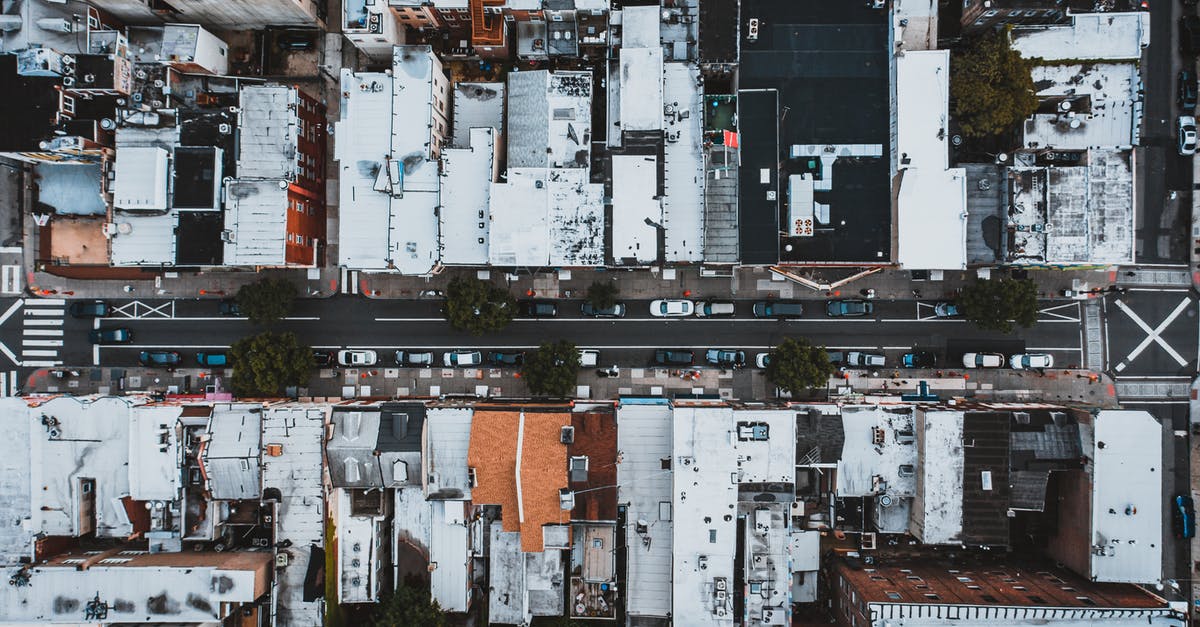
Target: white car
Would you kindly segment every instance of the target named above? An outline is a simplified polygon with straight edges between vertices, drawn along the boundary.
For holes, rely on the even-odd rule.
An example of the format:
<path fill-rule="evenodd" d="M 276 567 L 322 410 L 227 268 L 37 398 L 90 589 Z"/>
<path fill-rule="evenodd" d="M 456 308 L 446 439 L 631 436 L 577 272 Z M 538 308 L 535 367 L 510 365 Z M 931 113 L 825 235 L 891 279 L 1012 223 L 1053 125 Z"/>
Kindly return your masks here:
<path fill-rule="evenodd" d="M 694 311 L 694 305 L 692 301 L 679 299 L 669 299 L 665 300 L 656 300 L 651 302 L 650 307 L 650 314 L 655 317 L 684 317 L 692 315 Z"/>
<path fill-rule="evenodd" d="M 443 362 L 446 367 L 464 367 L 479 366 L 482 362 L 482 355 L 479 351 L 457 350 L 459 351 L 448 352 L 443 355 Z"/>
<path fill-rule="evenodd" d="M 755 356 L 755 365 L 757 368 L 764 369 L 769 365 L 770 361 L 770 352 L 764 352 L 762 353 L 757 353 Z"/>
<path fill-rule="evenodd" d="M 377 353 L 372 350 L 342 350 L 338 352 L 337 358 L 339 365 L 356 367 L 359 366 L 371 366 L 377 364 L 378 358 Z"/>
<path fill-rule="evenodd" d="M 579 363 L 581 367 L 590 368 L 597 366 L 599 355 L 599 351 L 594 349 L 578 349 L 579 359 Z"/>
<path fill-rule="evenodd" d="M 962 360 L 964 368 L 1001 368 L 1004 364 L 1004 356 L 997 353 L 964 353 Z"/>
<path fill-rule="evenodd" d="M 1009 361 L 1011 368 L 1020 370 L 1031 369 L 1040 369 L 1053 368 L 1054 362 L 1052 355 L 1041 353 L 1034 353 L 1030 354 L 1018 354 L 1011 356 Z"/>
<path fill-rule="evenodd" d="M 1179 116 L 1177 119 L 1178 151 L 1181 156 L 1190 156 L 1195 154 L 1197 149 L 1197 131 L 1196 118 L 1192 116 Z"/>

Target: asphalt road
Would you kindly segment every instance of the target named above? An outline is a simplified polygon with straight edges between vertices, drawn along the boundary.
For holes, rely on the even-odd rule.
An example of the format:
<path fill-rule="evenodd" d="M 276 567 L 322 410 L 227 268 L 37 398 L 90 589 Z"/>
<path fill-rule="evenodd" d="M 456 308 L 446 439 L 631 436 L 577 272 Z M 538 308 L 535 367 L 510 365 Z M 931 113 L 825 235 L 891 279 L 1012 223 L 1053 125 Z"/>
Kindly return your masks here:
<path fill-rule="evenodd" d="M 965 351 L 1020 352 L 1024 350 L 1053 353 L 1059 366 L 1078 364 L 1081 359 L 1080 309 L 1075 301 L 1045 302 L 1038 324 L 1013 336 L 981 331 L 965 321 L 934 318 L 932 301 L 879 301 L 873 318 L 827 319 L 821 302 L 808 302 L 804 319 L 786 321 L 753 319 L 750 300 L 737 303 L 737 317 L 718 319 L 662 319 L 649 316 L 649 301 L 626 301 L 630 315 L 621 319 L 597 319 L 581 317 L 578 301 L 560 301 L 560 317 L 549 319 L 518 319 L 502 333 L 477 338 L 450 328 L 439 315 L 440 301 L 400 301 L 337 297 L 299 301 L 294 313 L 276 328 L 295 332 L 303 342 L 320 349 L 375 349 L 386 362 L 395 349 L 428 349 L 440 352 L 457 349 L 488 348 L 532 349 L 545 339 L 570 339 L 582 348 L 600 348 L 602 362 L 623 365 L 648 364 L 655 348 L 685 348 L 699 352 L 709 348 L 737 348 L 751 353 L 768 350 L 785 336 L 802 336 L 827 347 L 885 352 L 891 366 L 903 352 L 916 348 L 939 354 L 939 363 L 952 367 Z M 0 299 L 0 312 L 15 309 L 0 325 L 1 359 L 21 361 L 24 366 L 131 366 L 142 350 L 178 350 L 191 362 L 194 352 L 223 350 L 236 340 L 257 331 L 247 320 L 219 315 L 215 300 L 113 300 L 114 316 L 101 320 L 75 319 L 64 314 L 62 301 Z M 96 347 L 89 342 L 88 333 L 95 328 L 129 328 L 134 339 L 129 345 Z"/>

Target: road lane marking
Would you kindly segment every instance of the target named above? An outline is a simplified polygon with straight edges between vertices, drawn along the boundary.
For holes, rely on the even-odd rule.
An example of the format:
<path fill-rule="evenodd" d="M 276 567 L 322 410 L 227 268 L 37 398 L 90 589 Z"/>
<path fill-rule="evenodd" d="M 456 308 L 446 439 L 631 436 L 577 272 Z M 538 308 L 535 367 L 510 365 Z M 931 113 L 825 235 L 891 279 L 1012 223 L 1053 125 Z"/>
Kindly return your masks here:
<path fill-rule="evenodd" d="M 26 298 L 25 301 L 26 306 L 53 306 L 60 307 L 66 304 L 66 299 L 46 299 Z"/>
<path fill-rule="evenodd" d="M 25 361 L 22 365 L 28 367 L 54 367 L 62 365 L 63 361 L 43 360 Z"/>
<path fill-rule="evenodd" d="M 64 315 L 64 310 L 60 309 L 35 309 L 25 308 L 25 315 L 40 316 L 55 316 L 60 317 Z"/>
<path fill-rule="evenodd" d="M 23 338 L 22 345 L 25 346 L 55 347 L 63 346 L 63 340 L 46 340 L 24 339 Z"/>
<path fill-rule="evenodd" d="M 1055 351 L 1078 352 L 1084 350 L 1080 347 L 1027 347 L 1025 352 L 1042 351 Z"/>
<path fill-rule="evenodd" d="M 21 308 L 24 304 L 23 300 L 17 300 L 11 304 L 9 308 L 0 317 L 0 325 L 3 325 L 17 310 Z"/>
<path fill-rule="evenodd" d="M 107 317 L 102 319 L 106 321 L 123 321 L 136 320 L 139 322 L 150 322 L 163 321 L 178 322 L 201 321 L 249 322 L 249 319 L 244 317 L 223 316 L 211 317 L 176 317 L 172 318 L 160 317 L 141 318 L 127 317 Z M 321 317 L 286 317 L 281 320 L 288 321 L 320 321 Z M 444 321 L 444 319 L 438 318 L 437 321 Z"/>
<path fill-rule="evenodd" d="M 180 345 L 176 344 L 162 345 L 146 345 L 124 344 L 113 344 L 109 345 L 96 345 L 100 348 L 117 349 L 178 350 L 193 349 L 230 348 L 230 345 Z"/>
<path fill-rule="evenodd" d="M 96 344 L 93 344 L 92 353 L 93 365 L 97 366 L 100 365 L 100 345 Z"/>
<path fill-rule="evenodd" d="M 23 330 L 23 335 L 29 337 L 27 336 L 55 337 L 64 335 L 63 329 L 50 329 L 32 328 Z"/>
<path fill-rule="evenodd" d="M 35 357 L 52 357 L 57 356 L 57 351 L 47 350 L 22 350 L 22 356 Z"/>
<path fill-rule="evenodd" d="M 25 326 L 61 326 L 65 323 L 63 319 L 27 319 L 23 322 Z"/>
<path fill-rule="evenodd" d="M 1161 333 L 1192 303 L 1190 297 L 1185 297 L 1158 327 L 1151 329 L 1147 323 L 1134 311 L 1118 299 L 1113 302 L 1121 310 L 1140 328 L 1148 335 L 1115 367 L 1116 372 L 1121 372 L 1152 343 L 1158 343 L 1169 355 L 1175 359 L 1180 366 L 1186 365 L 1187 361 L 1161 337 Z"/>
<path fill-rule="evenodd" d="M 21 279 L 22 269 L 20 265 L 3 265 L 3 282 L 0 288 L 0 293 L 7 294 L 20 294 L 22 291 Z"/>
<path fill-rule="evenodd" d="M 19 391 L 18 371 L 12 369 L 9 374 L 9 396 L 17 396 Z"/>

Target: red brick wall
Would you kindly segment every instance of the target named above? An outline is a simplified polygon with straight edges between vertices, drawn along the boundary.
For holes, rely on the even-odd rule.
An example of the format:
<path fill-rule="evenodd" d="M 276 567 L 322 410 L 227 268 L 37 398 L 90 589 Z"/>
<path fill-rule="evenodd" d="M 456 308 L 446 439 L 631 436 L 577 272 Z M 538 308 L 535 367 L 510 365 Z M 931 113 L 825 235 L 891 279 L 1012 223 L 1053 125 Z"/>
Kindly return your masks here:
<path fill-rule="evenodd" d="M 299 90 L 298 115 L 301 121 L 298 136 L 298 176 L 288 189 L 288 201 L 287 238 L 285 259 L 288 264 L 310 265 L 314 263 L 314 256 L 318 242 L 324 244 L 326 233 L 325 173 L 326 157 L 326 110 L 322 104 Z"/>

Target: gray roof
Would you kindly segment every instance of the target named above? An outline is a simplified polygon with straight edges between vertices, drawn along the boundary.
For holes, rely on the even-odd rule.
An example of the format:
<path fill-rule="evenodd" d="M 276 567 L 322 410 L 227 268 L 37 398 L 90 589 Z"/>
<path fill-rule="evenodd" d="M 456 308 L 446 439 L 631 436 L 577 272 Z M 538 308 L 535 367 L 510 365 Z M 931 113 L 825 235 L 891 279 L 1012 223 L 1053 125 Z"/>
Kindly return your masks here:
<path fill-rule="evenodd" d="M 548 144 L 549 107 L 547 95 L 550 73 L 546 71 L 514 72 L 508 75 L 508 167 L 547 167 L 546 151 Z"/>
<path fill-rule="evenodd" d="M 505 83 L 461 82 L 455 85 L 453 96 L 453 131 L 452 146 L 458 148 L 470 148 L 470 128 L 493 128 L 504 133 Z"/>
<path fill-rule="evenodd" d="M 204 451 L 203 460 L 208 479 L 208 487 L 213 499 L 224 500 L 235 500 L 260 498 L 262 482 L 260 462 L 262 429 L 262 406 L 255 404 L 228 404 L 214 406 L 208 427 L 210 439 Z"/>
<path fill-rule="evenodd" d="M 420 421 L 401 438 L 394 437 L 393 421 L 403 421 L 406 412 L 397 407 L 383 409 L 375 407 L 336 408 L 332 415 L 334 433 L 326 444 L 326 454 L 331 479 L 335 487 L 343 488 L 394 487 L 418 482 L 420 478 Z M 421 407 L 421 420 L 425 411 Z"/>

